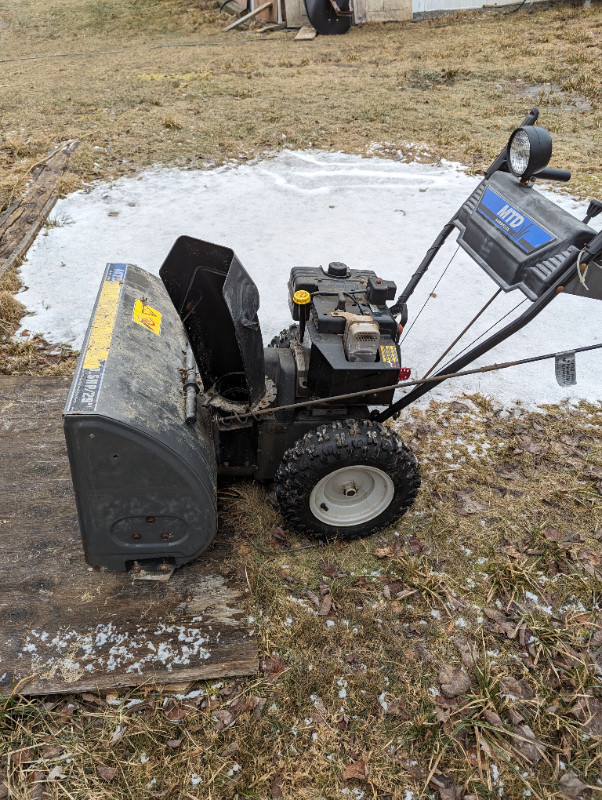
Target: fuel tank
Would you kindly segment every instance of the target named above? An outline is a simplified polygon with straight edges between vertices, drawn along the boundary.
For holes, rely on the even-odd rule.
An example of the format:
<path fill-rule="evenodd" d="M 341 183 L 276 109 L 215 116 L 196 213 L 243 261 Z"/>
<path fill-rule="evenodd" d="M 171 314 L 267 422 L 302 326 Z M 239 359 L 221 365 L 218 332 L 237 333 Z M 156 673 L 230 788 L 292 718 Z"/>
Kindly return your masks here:
<path fill-rule="evenodd" d="M 209 419 L 200 412 L 195 423 L 187 424 L 183 383 L 189 339 L 179 315 L 160 279 L 131 264 L 108 264 L 104 275 L 64 411 L 64 428 L 84 549 L 90 564 L 121 571 L 159 561 L 167 570 L 198 557 L 210 544 L 217 530 L 215 454 Z"/>

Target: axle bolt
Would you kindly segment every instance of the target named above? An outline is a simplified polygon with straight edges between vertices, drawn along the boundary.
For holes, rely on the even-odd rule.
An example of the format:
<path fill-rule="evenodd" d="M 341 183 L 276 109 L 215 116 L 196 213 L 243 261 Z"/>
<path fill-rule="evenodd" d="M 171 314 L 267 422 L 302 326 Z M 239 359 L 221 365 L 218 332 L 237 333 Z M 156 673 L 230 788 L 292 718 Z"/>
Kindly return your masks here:
<path fill-rule="evenodd" d="M 354 482 L 350 481 L 343 485 L 343 492 L 346 497 L 354 497 L 357 493 L 357 488 Z"/>

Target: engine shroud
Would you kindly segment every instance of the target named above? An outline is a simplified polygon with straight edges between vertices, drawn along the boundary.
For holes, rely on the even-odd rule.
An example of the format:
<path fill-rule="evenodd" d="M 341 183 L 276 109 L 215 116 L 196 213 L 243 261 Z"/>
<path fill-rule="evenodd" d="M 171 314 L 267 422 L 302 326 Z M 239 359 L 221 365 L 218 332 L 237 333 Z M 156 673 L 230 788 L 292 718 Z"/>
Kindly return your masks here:
<path fill-rule="evenodd" d="M 300 307 L 293 302 L 293 295 L 300 290 L 308 291 L 312 298 L 303 346 L 308 349 L 307 389 L 311 394 L 324 397 L 391 386 L 397 383 L 401 364 L 399 348 L 399 327 L 386 305 L 386 301 L 393 300 L 397 292 L 395 282 L 380 279 L 373 270 L 350 270 L 343 264 L 334 261 L 328 268 L 296 267 L 292 269 L 289 284 L 289 302 L 293 319 L 300 320 Z M 346 317 L 341 312 L 371 319 L 377 324 L 380 332 L 380 342 L 376 361 L 350 361 L 345 353 L 344 340 Z M 390 391 L 351 399 L 347 403 L 360 405 L 373 404 L 384 405 L 392 401 L 394 389 Z"/>

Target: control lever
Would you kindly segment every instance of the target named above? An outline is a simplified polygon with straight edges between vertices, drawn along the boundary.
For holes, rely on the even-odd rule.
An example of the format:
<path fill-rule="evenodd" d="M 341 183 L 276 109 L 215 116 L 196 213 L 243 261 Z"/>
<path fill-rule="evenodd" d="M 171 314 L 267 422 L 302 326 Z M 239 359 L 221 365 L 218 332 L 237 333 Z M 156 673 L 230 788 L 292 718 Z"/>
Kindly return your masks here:
<path fill-rule="evenodd" d="M 585 218 L 582 220 L 585 224 L 589 223 L 591 219 L 597 216 L 602 212 L 602 201 L 594 199 L 592 199 L 588 207 Z"/>

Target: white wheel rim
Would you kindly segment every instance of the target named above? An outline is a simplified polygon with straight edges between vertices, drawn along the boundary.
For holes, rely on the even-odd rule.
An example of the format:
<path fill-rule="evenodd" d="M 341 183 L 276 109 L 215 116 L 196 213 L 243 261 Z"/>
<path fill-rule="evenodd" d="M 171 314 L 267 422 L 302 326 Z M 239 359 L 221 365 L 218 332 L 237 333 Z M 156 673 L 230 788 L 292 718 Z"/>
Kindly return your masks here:
<path fill-rule="evenodd" d="M 320 480 L 311 492 L 309 503 L 312 514 L 322 522 L 335 527 L 349 527 L 359 525 L 376 518 L 385 511 L 393 500 L 395 490 L 393 482 L 388 474 L 377 468 L 363 465 L 358 465 L 343 468 L 333 471 Z"/>

